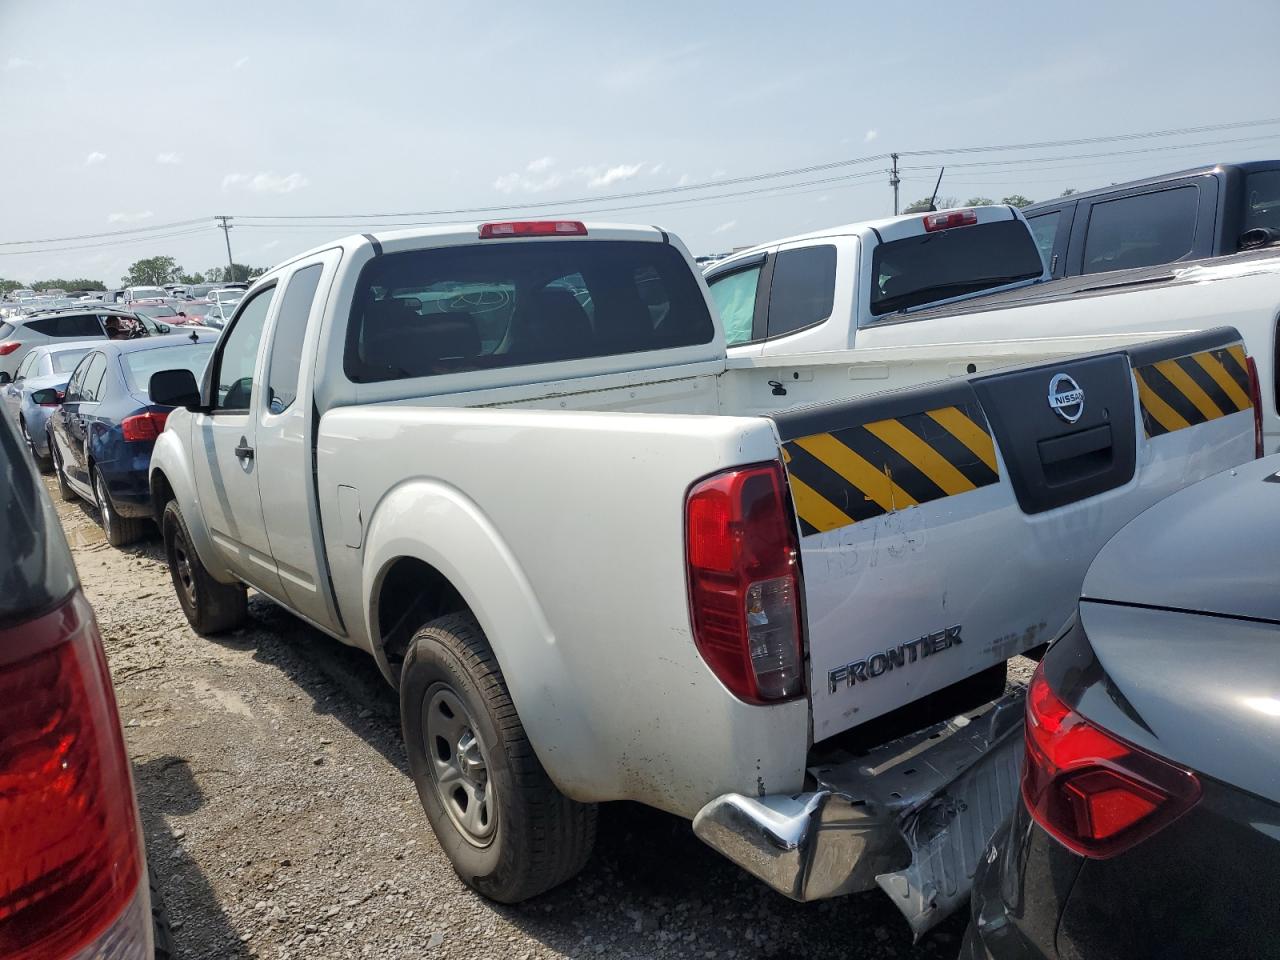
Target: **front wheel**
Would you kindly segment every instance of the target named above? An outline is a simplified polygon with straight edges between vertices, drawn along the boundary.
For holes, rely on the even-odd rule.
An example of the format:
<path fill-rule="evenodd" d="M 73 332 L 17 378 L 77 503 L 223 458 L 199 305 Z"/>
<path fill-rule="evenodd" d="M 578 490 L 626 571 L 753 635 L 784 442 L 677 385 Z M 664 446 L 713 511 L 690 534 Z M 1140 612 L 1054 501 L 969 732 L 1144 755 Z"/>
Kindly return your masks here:
<path fill-rule="evenodd" d="M 201 561 L 193 546 L 190 534 L 176 502 L 171 500 L 165 507 L 162 518 L 162 531 L 166 556 L 175 590 L 184 613 L 193 629 L 200 634 L 215 634 L 233 629 L 243 624 L 247 617 L 247 596 L 244 586 L 237 584 L 228 585 L 215 580 Z"/>
<path fill-rule="evenodd" d="M 583 868 L 594 845 L 597 809 L 594 804 L 582 804 L 565 797 L 551 781 L 534 752 L 514 708 L 497 661 L 479 625 L 470 614 L 451 614 L 429 622 L 415 634 L 404 661 L 401 685 L 402 722 L 410 769 L 425 811 L 439 841 L 462 880 L 487 897 L 503 903 L 518 903 L 567 881 Z"/>

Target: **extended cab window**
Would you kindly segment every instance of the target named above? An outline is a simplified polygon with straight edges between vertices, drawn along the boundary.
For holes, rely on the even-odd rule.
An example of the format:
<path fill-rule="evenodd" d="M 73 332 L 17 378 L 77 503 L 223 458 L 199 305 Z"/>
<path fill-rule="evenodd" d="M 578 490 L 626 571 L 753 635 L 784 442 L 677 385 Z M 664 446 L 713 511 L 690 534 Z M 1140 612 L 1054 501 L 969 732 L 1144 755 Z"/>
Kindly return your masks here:
<path fill-rule="evenodd" d="M 1180 187 L 1098 203 L 1092 206 L 1084 250 L 1083 273 L 1090 273 L 1154 265 L 1178 260 L 1192 250 L 1196 230 L 1199 192 L 1195 185 Z"/>
<path fill-rule="evenodd" d="M 1044 269 L 1039 251 L 1027 227 L 1019 220 L 1010 219 L 957 227 L 879 244 L 873 251 L 870 309 L 873 315 L 882 315 L 1040 276 Z"/>
<path fill-rule="evenodd" d="M 316 263 L 297 270 L 288 282 L 274 328 L 268 377 L 268 403 L 271 414 L 283 413 L 296 399 L 303 341 L 313 302 L 323 269 L 323 264 Z"/>
<path fill-rule="evenodd" d="M 361 272 L 350 318 L 344 360 L 346 375 L 355 382 L 373 382 L 667 349 L 711 342 L 715 330 L 702 293 L 684 257 L 669 244 L 640 241 L 559 240 L 469 245 L 382 255 L 370 261 Z"/>
<path fill-rule="evenodd" d="M 836 261 L 836 248 L 831 244 L 780 251 L 776 256 L 770 289 L 767 334 L 770 338 L 789 333 L 822 322 L 831 316 L 834 300 Z"/>
<path fill-rule="evenodd" d="M 272 286 L 255 295 L 242 309 L 224 338 L 214 383 L 215 389 L 213 403 L 215 410 L 229 412 L 249 411 L 254 384 L 253 377 L 265 322 L 275 290 Z"/>
<path fill-rule="evenodd" d="M 1245 210 L 1242 230 L 1264 227 L 1280 230 L 1280 170 L 1269 170 L 1247 174 L 1245 190 Z"/>
<path fill-rule="evenodd" d="M 725 332 L 726 344 L 731 346 L 752 340 L 756 294 L 763 263 L 748 268 L 720 275 L 709 281 L 709 290 L 719 312 Z"/>

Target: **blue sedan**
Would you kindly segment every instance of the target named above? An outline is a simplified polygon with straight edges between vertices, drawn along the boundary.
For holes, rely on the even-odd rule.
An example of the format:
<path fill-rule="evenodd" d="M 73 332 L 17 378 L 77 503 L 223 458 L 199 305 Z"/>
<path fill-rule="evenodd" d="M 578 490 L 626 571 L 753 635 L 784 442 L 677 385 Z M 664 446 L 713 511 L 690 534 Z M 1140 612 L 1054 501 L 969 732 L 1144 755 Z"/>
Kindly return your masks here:
<path fill-rule="evenodd" d="M 122 341 L 98 341 L 72 372 L 62 404 L 48 421 L 49 441 L 60 495 L 65 502 L 80 497 L 97 507 L 107 540 L 116 547 L 140 538 L 151 515 L 148 471 L 152 450 L 172 407 L 153 403 L 148 392 L 151 376 L 158 371 L 186 368 L 200 379 L 217 340 L 216 333 L 192 332 L 187 334 Z"/>
<path fill-rule="evenodd" d="M 57 409 L 70 376 L 80 359 L 99 344 L 94 341 L 72 341 L 34 347 L 23 360 L 11 381 L 0 387 L 0 397 L 18 425 L 21 434 L 38 466 L 43 470 L 47 469 L 49 453 L 46 427 L 49 416 Z"/>

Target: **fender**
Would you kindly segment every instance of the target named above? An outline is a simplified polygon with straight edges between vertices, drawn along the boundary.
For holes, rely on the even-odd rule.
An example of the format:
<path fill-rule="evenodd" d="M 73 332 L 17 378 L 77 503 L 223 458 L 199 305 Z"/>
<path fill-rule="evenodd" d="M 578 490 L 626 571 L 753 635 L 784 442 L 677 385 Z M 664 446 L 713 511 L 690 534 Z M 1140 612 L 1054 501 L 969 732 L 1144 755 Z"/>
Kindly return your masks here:
<path fill-rule="evenodd" d="M 148 470 L 148 477 L 154 505 L 158 510 L 161 506 L 156 499 L 156 478 L 158 473 L 162 473 L 172 489 L 191 537 L 193 547 L 212 578 L 222 583 L 230 584 L 240 582 L 216 561 L 219 555 L 204 520 L 186 443 L 191 427 L 190 413 L 179 406 L 171 412 L 165 429 L 156 440 Z"/>
<path fill-rule="evenodd" d="M 377 597 L 388 569 L 399 558 L 411 557 L 431 565 L 443 575 L 461 595 L 483 629 L 501 667 L 510 695 L 536 754 L 559 789 L 575 799 L 594 799 L 589 784 L 598 780 L 602 771 L 591 768 L 591 759 L 607 752 L 594 733 L 574 688 L 582 679 L 564 654 L 521 566 L 495 527 L 477 504 L 455 487 L 435 480 L 416 479 L 403 482 L 390 490 L 375 507 L 367 527 L 362 577 L 365 617 L 363 627 L 384 673 L 389 670 L 378 637 Z"/>

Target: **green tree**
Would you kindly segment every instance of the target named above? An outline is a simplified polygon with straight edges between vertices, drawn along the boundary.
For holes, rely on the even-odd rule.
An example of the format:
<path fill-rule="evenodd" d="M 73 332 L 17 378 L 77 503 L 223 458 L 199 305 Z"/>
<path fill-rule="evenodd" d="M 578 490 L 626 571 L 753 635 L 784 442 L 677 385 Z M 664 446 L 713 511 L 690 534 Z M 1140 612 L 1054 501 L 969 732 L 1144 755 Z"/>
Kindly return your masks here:
<path fill-rule="evenodd" d="M 1068 187 L 1062 191 L 1062 193 L 1058 196 L 1063 197 L 1068 197 L 1073 195 L 1078 192 L 1076 188 L 1072 187 Z"/>
<path fill-rule="evenodd" d="M 1002 198 L 1001 203 L 1014 206 L 1020 208 L 1030 205 L 1034 201 L 1019 194 L 1015 194 Z"/>
<path fill-rule="evenodd" d="M 965 202 L 965 207 L 972 207 L 994 205 L 994 201 L 990 198 L 978 196 L 970 198 Z"/>
<path fill-rule="evenodd" d="M 212 267 L 205 272 L 206 282 L 247 282 L 260 276 L 266 272 L 267 268 L 263 267 L 252 267 L 244 264 L 234 263 L 230 269 L 226 267 Z"/>
<path fill-rule="evenodd" d="M 19 281 L 0 279 L 0 296 L 6 296 L 14 290 L 26 288 L 29 286 Z"/>
<path fill-rule="evenodd" d="M 179 282 L 185 284 L 202 284 L 207 282 L 203 273 L 197 272 L 192 274 L 184 273 L 179 277 Z"/>
<path fill-rule="evenodd" d="M 124 286 L 157 286 L 178 281 L 184 271 L 172 256 L 156 256 L 137 261 L 130 265 L 128 274 L 121 279 Z"/>
<path fill-rule="evenodd" d="M 52 279 L 35 281 L 32 285 L 34 289 L 61 289 L 70 291 L 74 290 L 105 291 L 106 287 L 102 281 L 79 278 L 73 279 Z"/>
<path fill-rule="evenodd" d="M 908 214 L 928 211 L 930 207 L 931 202 L 931 198 L 927 197 L 913 202 L 904 209 L 903 213 Z M 933 205 L 939 210 L 953 208 L 958 206 L 958 200 L 953 196 L 949 196 L 943 197 L 941 196 L 932 201 Z"/>

